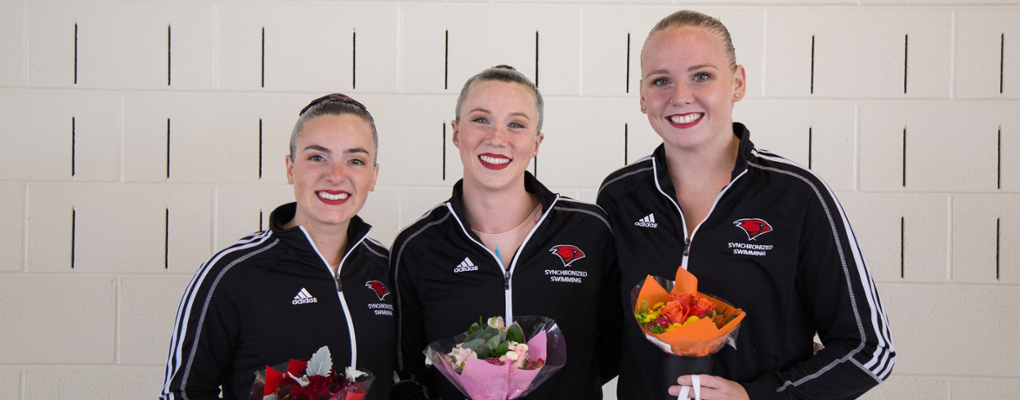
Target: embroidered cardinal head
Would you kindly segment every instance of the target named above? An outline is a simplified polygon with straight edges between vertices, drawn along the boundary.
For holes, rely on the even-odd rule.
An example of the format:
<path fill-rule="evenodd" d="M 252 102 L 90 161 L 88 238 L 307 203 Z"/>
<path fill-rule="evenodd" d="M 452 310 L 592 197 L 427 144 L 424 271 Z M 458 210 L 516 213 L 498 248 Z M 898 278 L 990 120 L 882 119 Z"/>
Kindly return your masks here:
<path fill-rule="evenodd" d="M 564 267 L 568 267 L 575 261 L 585 257 L 585 254 L 580 249 L 575 246 L 569 245 L 558 245 L 551 248 L 550 252 L 560 258 L 564 265 Z"/>
<path fill-rule="evenodd" d="M 743 230 L 747 235 L 749 240 L 754 240 L 758 237 L 773 230 L 773 228 L 764 220 L 757 218 L 745 218 L 743 219 L 739 219 L 733 222 L 735 226 Z"/>
<path fill-rule="evenodd" d="M 379 300 L 382 301 L 390 292 L 388 288 L 381 282 L 376 280 L 370 280 L 372 281 L 367 281 L 365 286 L 370 289 L 374 291 L 377 295 Z"/>

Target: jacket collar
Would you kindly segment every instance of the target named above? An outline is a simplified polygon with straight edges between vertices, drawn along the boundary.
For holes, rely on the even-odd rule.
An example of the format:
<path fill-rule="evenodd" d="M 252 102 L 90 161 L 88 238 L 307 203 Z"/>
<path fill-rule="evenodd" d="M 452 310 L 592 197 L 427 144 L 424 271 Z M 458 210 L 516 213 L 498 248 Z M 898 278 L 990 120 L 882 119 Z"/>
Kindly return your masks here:
<path fill-rule="evenodd" d="M 747 169 L 748 162 L 751 157 L 754 146 L 749 138 L 750 134 L 748 129 L 741 123 L 733 122 L 733 129 L 734 134 L 739 140 L 738 153 L 733 171 L 731 173 L 731 181 L 736 179 L 740 175 Z M 655 150 L 652 155 L 654 168 L 655 178 L 666 193 L 675 193 L 675 188 L 669 175 L 666 166 L 666 162 L 664 144 L 660 144 Z"/>
<path fill-rule="evenodd" d="M 542 184 L 529 172 L 525 170 L 524 181 L 525 190 L 529 193 L 535 194 L 542 205 L 543 214 L 548 210 L 558 197 L 558 195 L 552 192 Z M 464 225 L 467 231 L 474 235 L 465 216 L 463 208 L 463 178 L 454 185 L 452 196 L 448 202 L 457 216 Z"/>
<path fill-rule="evenodd" d="M 296 202 L 292 202 L 278 207 L 271 213 L 269 222 L 271 232 L 285 243 L 291 247 L 302 251 L 315 252 L 315 250 L 308 241 L 309 240 L 299 227 L 295 227 L 288 229 L 283 228 L 284 225 L 292 220 L 296 213 Z M 344 256 L 351 251 L 352 245 L 357 243 L 363 239 L 370 231 L 371 225 L 363 221 L 359 216 L 355 215 L 350 221 L 347 231 L 347 243 L 344 252 Z"/>

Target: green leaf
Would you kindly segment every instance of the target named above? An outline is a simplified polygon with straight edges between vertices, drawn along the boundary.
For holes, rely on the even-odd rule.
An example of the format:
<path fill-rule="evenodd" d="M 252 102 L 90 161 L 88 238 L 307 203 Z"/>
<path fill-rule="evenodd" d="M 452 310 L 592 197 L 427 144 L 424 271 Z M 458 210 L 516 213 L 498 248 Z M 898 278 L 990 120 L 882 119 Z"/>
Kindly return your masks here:
<path fill-rule="evenodd" d="M 491 350 L 495 350 L 499 345 L 502 341 L 498 336 L 497 336 L 488 340 L 485 345 L 487 347 Z"/>
<path fill-rule="evenodd" d="M 524 343 L 525 341 L 523 333 L 519 325 L 514 324 L 507 330 L 506 339 L 512 341 L 519 343 Z"/>
<path fill-rule="evenodd" d="M 485 343 L 484 339 L 475 339 L 466 342 L 462 344 L 462 348 L 470 349 L 475 351 L 476 353 L 480 351 L 480 348 L 484 347 Z"/>
<path fill-rule="evenodd" d="M 493 353 L 496 357 L 504 355 L 509 351 L 509 342 L 505 341 L 500 343 Z"/>
<path fill-rule="evenodd" d="M 481 346 L 476 352 L 478 356 L 478 358 L 483 360 L 488 358 L 490 357 L 490 353 L 489 349 L 485 346 Z"/>
<path fill-rule="evenodd" d="M 482 318 L 480 315 L 479 320 L 479 322 L 475 323 L 474 323 L 469 327 L 468 334 L 470 335 L 476 332 L 480 329 L 485 326 L 483 322 L 482 323 Z"/>

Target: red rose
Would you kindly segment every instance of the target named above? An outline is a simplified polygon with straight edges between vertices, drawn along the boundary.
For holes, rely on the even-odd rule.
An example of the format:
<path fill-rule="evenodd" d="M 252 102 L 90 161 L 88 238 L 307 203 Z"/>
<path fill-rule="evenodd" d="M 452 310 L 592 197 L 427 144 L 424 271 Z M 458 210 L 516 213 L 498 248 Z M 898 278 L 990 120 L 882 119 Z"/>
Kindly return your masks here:
<path fill-rule="evenodd" d="M 316 396 L 324 394 L 329 394 L 330 390 L 330 382 L 328 378 L 324 376 L 310 376 L 309 379 L 309 384 L 304 388 L 307 393 L 312 396 Z"/>
<path fill-rule="evenodd" d="M 303 400 L 310 399 L 313 397 L 308 392 L 305 387 L 299 385 L 295 385 L 292 389 L 288 398 L 294 400 Z"/>
<path fill-rule="evenodd" d="M 300 388 L 300 384 L 295 380 L 288 375 L 286 375 L 278 382 L 277 387 L 276 394 L 280 396 L 285 396 L 291 393 L 295 387 Z"/>

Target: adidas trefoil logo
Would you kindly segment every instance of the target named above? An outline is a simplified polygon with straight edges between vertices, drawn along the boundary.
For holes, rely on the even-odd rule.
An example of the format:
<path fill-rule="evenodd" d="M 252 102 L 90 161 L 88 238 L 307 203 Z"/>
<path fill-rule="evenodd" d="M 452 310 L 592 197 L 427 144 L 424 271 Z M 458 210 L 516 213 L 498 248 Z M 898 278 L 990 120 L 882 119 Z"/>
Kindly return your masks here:
<path fill-rule="evenodd" d="M 313 303 L 317 303 L 317 299 L 310 294 L 305 288 L 302 288 L 297 294 L 292 301 L 293 306 L 294 305 Z"/>
<path fill-rule="evenodd" d="M 658 224 L 655 222 L 654 213 L 649 214 L 633 224 L 639 227 L 652 228 L 657 228 Z"/>
<path fill-rule="evenodd" d="M 454 269 L 454 273 L 458 273 L 478 270 L 478 267 L 467 257 Z"/>

